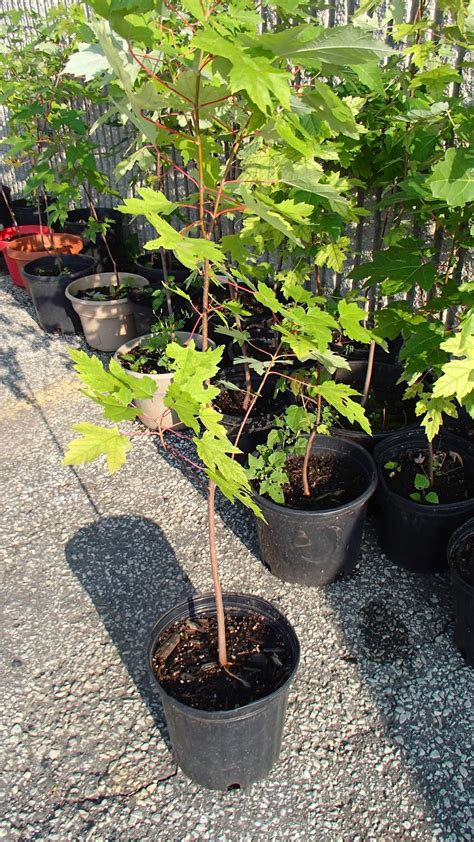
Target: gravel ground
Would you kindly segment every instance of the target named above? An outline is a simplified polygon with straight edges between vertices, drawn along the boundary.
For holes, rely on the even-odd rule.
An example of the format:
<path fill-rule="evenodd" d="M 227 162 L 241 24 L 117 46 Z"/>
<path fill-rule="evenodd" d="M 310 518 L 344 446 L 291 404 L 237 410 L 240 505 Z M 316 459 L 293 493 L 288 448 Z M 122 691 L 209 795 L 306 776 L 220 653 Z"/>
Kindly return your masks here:
<path fill-rule="evenodd" d="M 138 442 L 126 466 L 112 478 L 101 464 L 72 469 L 60 466 L 73 421 L 99 419 L 99 412 L 76 389 L 67 354 L 70 345 L 81 346 L 80 338 L 46 336 L 35 323 L 27 296 L 3 277 L 0 289 L 2 338 L 1 469 L 3 482 L 2 567 L 2 768 L 4 777 L 0 835 L 7 840 L 243 840 L 472 840 L 474 836 L 472 749 L 474 670 L 467 667 L 453 645 L 448 576 L 419 578 L 395 567 L 380 553 L 369 521 L 356 574 L 321 591 L 280 583 L 259 562 L 252 519 L 241 508 L 219 503 L 218 540 L 224 588 L 265 596 L 279 606 L 298 630 L 302 648 L 301 668 L 291 691 L 281 758 L 267 779 L 245 791 L 211 793 L 192 784 L 175 768 L 157 695 L 148 682 L 143 648 L 151 625 L 163 611 L 191 593 L 210 590 L 206 537 L 206 511 L 203 485 L 168 454 L 164 459 L 152 438 Z"/>

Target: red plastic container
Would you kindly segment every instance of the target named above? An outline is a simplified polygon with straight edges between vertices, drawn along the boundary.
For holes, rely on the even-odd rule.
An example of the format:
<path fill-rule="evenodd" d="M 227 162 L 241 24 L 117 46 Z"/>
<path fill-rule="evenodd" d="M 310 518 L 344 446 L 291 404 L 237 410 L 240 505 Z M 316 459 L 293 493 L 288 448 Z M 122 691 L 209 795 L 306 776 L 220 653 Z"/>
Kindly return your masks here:
<path fill-rule="evenodd" d="M 55 233 L 43 227 L 41 233 L 37 226 L 34 234 L 24 234 L 6 243 L 4 256 L 7 267 L 14 283 L 18 286 L 25 287 L 25 283 L 21 271 L 26 264 L 40 257 L 48 256 L 54 249 L 64 254 L 78 253 L 83 249 L 83 243 L 81 238 L 74 235 Z"/>
<path fill-rule="evenodd" d="M 40 225 L 22 225 L 17 228 L 13 227 L 4 228 L 0 230 L 0 254 L 4 253 L 11 240 L 19 237 L 17 236 L 24 236 L 32 234 L 39 234 L 41 230 Z M 45 234 L 52 233 L 51 229 L 43 225 L 42 229 Z"/>
<path fill-rule="evenodd" d="M 34 234 L 40 234 L 42 230 L 44 235 L 52 233 L 52 229 L 45 226 L 33 225 L 21 225 L 17 227 L 8 227 L 0 230 L 0 255 L 3 255 L 9 273 L 15 285 L 25 287 L 25 283 L 19 267 L 15 261 L 7 257 L 7 249 L 13 239 Z"/>

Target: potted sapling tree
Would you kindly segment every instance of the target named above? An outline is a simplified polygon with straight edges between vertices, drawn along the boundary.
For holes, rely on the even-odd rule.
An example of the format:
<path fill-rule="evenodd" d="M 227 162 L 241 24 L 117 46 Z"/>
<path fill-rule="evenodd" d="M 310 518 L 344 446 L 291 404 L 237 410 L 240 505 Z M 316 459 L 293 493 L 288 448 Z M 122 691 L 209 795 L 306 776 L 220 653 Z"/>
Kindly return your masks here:
<path fill-rule="evenodd" d="M 209 543 L 213 593 L 178 606 L 160 619 L 151 634 L 148 663 L 159 690 L 179 767 L 197 783 L 217 790 L 246 786 L 268 773 L 278 756 L 289 688 L 297 669 L 299 653 L 297 637 L 285 617 L 268 602 L 254 596 L 222 592 L 218 566 L 215 524 L 215 497 L 217 487 L 231 501 L 239 500 L 261 518 L 246 472 L 236 459 L 240 454 L 237 442 L 261 392 L 264 377 L 252 396 L 234 443 L 229 440 L 220 411 L 213 405 L 220 391 L 213 381 L 218 376 L 224 348 L 209 346 L 211 296 L 223 274 L 241 278 L 226 262 L 220 223 L 239 214 L 250 220 L 265 220 L 285 237 L 299 243 L 298 232 L 312 210 L 294 196 L 280 206 L 278 190 L 292 184 L 295 154 L 293 132 L 305 131 L 290 97 L 295 84 L 294 65 L 322 66 L 328 55 L 327 34 L 309 21 L 276 35 L 260 32 L 260 18 L 253 3 L 245 1 L 237 20 L 230 5 L 206 3 L 192 9 L 189 3 L 168 9 L 165 27 L 154 10 L 145 11 L 145 27 L 95 2 L 91 3 L 107 21 L 91 17 L 87 25 L 96 38 L 90 54 L 101 52 L 107 65 L 106 84 L 114 77 L 114 105 L 135 124 L 168 173 L 181 172 L 183 191 L 173 204 L 159 189 L 142 191 L 139 198 L 124 203 L 128 212 L 144 214 L 159 236 L 145 245 L 150 252 L 163 249 L 200 277 L 202 296 L 194 332 L 199 331 L 203 344 L 170 342 L 164 351 L 173 376 L 163 403 L 194 433 L 193 441 L 209 481 L 208 498 Z M 253 295 L 276 315 L 285 348 L 302 360 L 313 354 L 317 361 L 327 353 L 329 316 L 299 284 L 286 291 L 291 313 L 286 320 L 274 291 L 259 283 Z M 140 411 L 133 403 L 139 397 L 151 397 L 157 385 L 149 377 L 135 378 L 113 359 L 106 372 L 98 360 L 76 351 L 72 354 L 89 395 L 103 405 L 107 420 L 135 419 Z M 77 464 L 106 454 L 111 469 L 120 468 L 131 445 L 128 435 L 117 428 L 77 424 L 78 438 L 71 442 L 65 464 Z M 355 59 L 369 63 L 392 50 L 363 34 L 353 46 L 353 31 L 342 28 L 331 34 L 332 58 L 343 69 Z M 308 154 L 304 163 L 305 185 L 325 200 L 347 202 L 320 166 Z M 247 178 L 245 153 L 260 149 L 276 153 L 277 162 L 271 178 Z M 264 366 L 267 381 L 280 353 L 278 347 Z M 184 207 L 193 213 L 185 226 L 176 211 Z M 184 157 L 186 169 L 176 162 L 172 149 Z M 281 133 L 273 132 L 273 116 L 278 115 Z M 132 1 L 126 7 L 130 14 L 136 9 Z M 172 432 L 161 435 L 164 446 Z"/>

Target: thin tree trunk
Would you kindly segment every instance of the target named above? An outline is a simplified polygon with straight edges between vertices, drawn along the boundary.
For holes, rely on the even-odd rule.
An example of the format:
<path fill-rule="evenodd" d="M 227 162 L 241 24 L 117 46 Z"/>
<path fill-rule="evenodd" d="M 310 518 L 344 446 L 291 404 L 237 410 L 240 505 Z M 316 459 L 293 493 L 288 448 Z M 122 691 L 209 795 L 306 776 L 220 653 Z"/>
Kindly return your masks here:
<path fill-rule="evenodd" d="M 373 339 L 370 345 L 367 367 L 366 376 L 364 386 L 363 394 L 361 402 L 361 406 L 365 409 L 370 391 L 374 362 L 376 344 Z"/>
<path fill-rule="evenodd" d="M 212 577 L 216 604 L 216 611 L 218 631 L 218 662 L 220 667 L 224 668 L 228 665 L 226 642 L 225 616 L 221 584 L 220 579 L 218 565 L 216 545 L 215 518 L 215 493 L 216 487 L 214 482 L 209 481 L 208 498 L 209 539 L 209 543 Z"/>

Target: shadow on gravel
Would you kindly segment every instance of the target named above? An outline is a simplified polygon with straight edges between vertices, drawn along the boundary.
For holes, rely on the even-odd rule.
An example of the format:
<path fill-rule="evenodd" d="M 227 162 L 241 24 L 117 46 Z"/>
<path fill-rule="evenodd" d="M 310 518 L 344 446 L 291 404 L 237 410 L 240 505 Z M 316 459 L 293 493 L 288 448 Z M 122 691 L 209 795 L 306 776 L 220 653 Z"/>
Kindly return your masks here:
<path fill-rule="evenodd" d="M 379 562 L 386 567 L 379 580 L 361 570 L 359 574 L 326 587 L 325 595 L 335 612 L 349 655 L 344 658 L 356 663 L 361 677 L 369 689 L 387 734 L 415 786 L 449 839 L 471 839 L 469 828 L 469 786 L 468 769 L 471 755 L 472 735 L 469 724 L 474 678 L 454 647 L 451 597 L 448 573 L 424 576 L 408 573 L 385 561 Z M 395 772 L 388 762 L 385 773 L 391 777 Z"/>
<path fill-rule="evenodd" d="M 156 723 L 165 742 L 170 746 L 158 693 L 147 670 L 147 648 L 150 631 L 154 624 L 165 611 L 193 595 L 194 591 L 190 581 L 179 564 L 172 548 L 157 524 L 145 518 L 127 515 L 101 518 L 76 532 L 66 545 L 65 553 L 68 564 L 82 586 L 89 595 L 120 656 Z"/>

